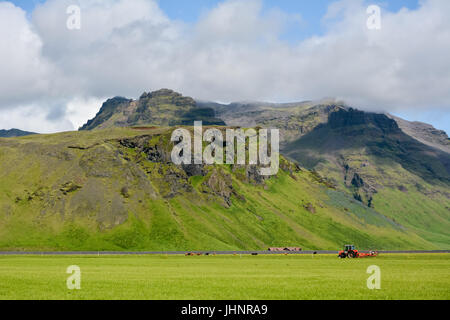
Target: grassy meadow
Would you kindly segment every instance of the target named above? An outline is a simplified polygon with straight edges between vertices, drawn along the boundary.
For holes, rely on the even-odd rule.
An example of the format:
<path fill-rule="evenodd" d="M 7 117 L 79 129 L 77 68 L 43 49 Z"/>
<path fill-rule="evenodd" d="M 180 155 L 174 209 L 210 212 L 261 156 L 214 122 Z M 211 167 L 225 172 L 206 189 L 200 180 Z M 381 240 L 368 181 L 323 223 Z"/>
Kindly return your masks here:
<path fill-rule="evenodd" d="M 171 299 L 183 300 L 188 299 L 250 299 L 390 299 L 450 299 L 450 254 L 385 254 L 375 258 L 357 259 L 339 259 L 334 255 L 263 255 L 195 256 L 191 257 L 166 255 L 150 256 L 139 255 L 135 256 L 0 256 L 0 299 L 148 299 L 152 300 Z M 71 265 L 78 265 L 81 269 L 81 290 L 69 290 L 66 286 L 66 268 Z M 368 290 L 366 283 L 369 276 L 366 272 L 369 265 L 378 265 L 381 270 L 381 290 Z"/>

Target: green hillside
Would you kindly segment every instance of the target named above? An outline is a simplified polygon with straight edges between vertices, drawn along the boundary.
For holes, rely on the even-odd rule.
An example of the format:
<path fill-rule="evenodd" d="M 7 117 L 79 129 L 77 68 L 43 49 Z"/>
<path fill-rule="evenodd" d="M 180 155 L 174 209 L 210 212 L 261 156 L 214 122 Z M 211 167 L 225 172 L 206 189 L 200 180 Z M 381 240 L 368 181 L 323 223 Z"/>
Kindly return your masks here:
<path fill-rule="evenodd" d="M 169 161 L 171 147 L 170 136 L 173 129 L 161 127 L 150 129 L 121 128 L 32 136 L 0 140 L 0 250 L 217 250 L 264 249 L 270 246 L 300 246 L 305 249 L 337 249 L 345 242 L 353 243 L 362 249 L 435 249 L 450 244 L 444 230 L 439 230 L 433 225 L 428 235 L 411 227 L 392 213 L 392 219 L 356 200 L 350 195 L 335 189 L 315 172 L 311 172 L 283 159 L 278 175 L 265 180 L 258 176 L 254 166 L 176 166 Z M 436 219 L 448 220 L 447 215 L 436 212 Z M 442 199 L 444 205 L 450 206 L 449 200 Z"/>
<path fill-rule="evenodd" d="M 360 111 L 333 100 L 278 104 L 259 102 L 222 104 L 198 101 L 167 89 L 142 94 L 138 100 L 118 97 L 106 100 L 95 117 L 87 122 L 78 132 L 0 139 L 0 249 L 97 250 L 210 250 L 264 249 L 270 246 L 300 246 L 306 249 L 338 249 L 344 242 L 353 243 L 362 249 L 450 249 L 450 157 L 447 134 L 428 125 L 410 122 L 387 115 Z M 197 165 L 175 166 L 170 159 L 171 146 L 170 136 L 174 127 L 191 125 L 199 119 L 205 126 L 261 128 L 278 128 L 281 135 L 282 168 L 277 176 L 267 179 L 259 175 L 255 166 L 202 166 Z"/>

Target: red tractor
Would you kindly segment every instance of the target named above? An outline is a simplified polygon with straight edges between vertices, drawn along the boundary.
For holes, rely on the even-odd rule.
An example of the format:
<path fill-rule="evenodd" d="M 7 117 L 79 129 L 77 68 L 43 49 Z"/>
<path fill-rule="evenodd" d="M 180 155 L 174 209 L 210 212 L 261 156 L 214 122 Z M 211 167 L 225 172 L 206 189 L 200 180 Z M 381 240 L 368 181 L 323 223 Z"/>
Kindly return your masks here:
<path fill-rule="evenodd" d="M 339 251 L 338 256 L 340 258 L 356 258 L 360 255 L 359 254 L 358 250 L 356 250 L 354 245 L 345 245 L 344 248 L 344 250 Z"/>
<path fill-rule="evenodd" d="M 378 253 L 377 251 L 369 251 L 368 253 L 364 253 L 360 252 L 356 249 L 354 245 L 345 245 L 343 250 L 339 251 L 338 256 L 340 258 L 358 258 L 371 257 L 375 257 L 379 254 Z"/>

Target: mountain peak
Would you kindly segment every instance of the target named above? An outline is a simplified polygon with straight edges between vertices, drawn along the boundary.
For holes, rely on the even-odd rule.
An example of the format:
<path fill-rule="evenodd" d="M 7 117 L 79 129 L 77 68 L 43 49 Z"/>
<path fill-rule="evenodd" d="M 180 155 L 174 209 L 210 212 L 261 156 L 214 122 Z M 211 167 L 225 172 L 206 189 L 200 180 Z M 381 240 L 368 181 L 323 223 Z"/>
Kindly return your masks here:
<path fill-rule="evenodd" d="M 115 97 L 104 102 L 100 110 L 95 117 L 87 122 L 80 130 L 89 130 L 101 128 L 120 127 L 143 126 L 153 125 L 160 126 L 187 125 L 192 125 L 195 120 L 202 121 L 207 125 L 226 125 L 223 121 L 215 117 L 215 112 L 213 108 L 199 106 L 193 98 L 184 96 L 170 89 L 161 89 L 150 92 L 144 92 L 138 100 L 134 100 L 121 97 Z"/>
<path fill-rule="evenodd" d="M 181 94 L 170 89 L 163 88 L 149 93 L 145 92 L 139 97 L 138 103 L 142 101 L 145 103 L 149 100 L 153 99 L 154 104 L 171 104 L 182 107 L 196 107 L 196 102 L 193 98 L 184 96 Z"/>
<path fill-rule="evenodd" d="M 183 94 L 174 91 L 174 90 L 166 88 L 163 88 L 158 90 L 150 92 L 149 93 L 145 92 L 141 95 L 140 99 L 147 98 L 149 98 L 161 96 L 172 96 L 181 97 L 182 95 Z"/>
<path fill-rule="evenodd" d="M 19 129 L 11 128 L 13 129 L 5 130 L 0 130 L 0 137 L 7 137 L 5 138 L 14 137 L 18 137 L 23 136 L 34 135 L 38 133 L 23 131 Z"/>

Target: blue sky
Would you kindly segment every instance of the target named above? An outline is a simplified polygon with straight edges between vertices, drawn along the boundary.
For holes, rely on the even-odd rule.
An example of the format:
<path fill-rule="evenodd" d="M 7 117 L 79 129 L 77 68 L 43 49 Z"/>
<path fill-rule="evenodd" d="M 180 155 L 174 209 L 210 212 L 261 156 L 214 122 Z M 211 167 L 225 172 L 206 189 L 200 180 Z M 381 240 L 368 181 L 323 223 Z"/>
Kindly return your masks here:
<path fill-rule="evenodd" d="M 298 42 L 314 35 L 321 35 L 326 31 L 324 26 L 322 20 L 327 11 L 328 6 L 336 0 L 263 0 L 264 10 L 276 8 L 291 14 L 299 14 L 302 22 L 298 25 L 293 24 L 287 29 L 282 37 L 283 39 L 293 43 Z M 157 0 L 159 6 L 170 19 L 179 20 L 189 23 L 195 23 L 205 13 L 224 1 L 222 0 Z M 368 4 L 377 4 L 385 10 L 392 12 L 396 12 L 402 8 L 415 9 L 419 6 L 419 0 L 364 0 Z M 30 16 L 36 5 L 45 2 L 45 0 L 8 0 L 26 11 Z"/>
<path fill-rule="evenodd" d="M 297 14 L 301 16 L 300 22 L 291 24 L 285 30 L 282 39 L 294 44 L 315 35 L 320 36 L 326 34 L 327 28 L 323 23 L 323 18 L 327 11 L 329 5 L 336 1 L 324 0 L 262 0 L 263 4 L 263 11 L 268 11 L 277 8 L 284 12 L 291 14 Z M 178 20 L 190 23 L 196 22 L 223 1 L 215 0 L 158 0 L 159 6 L 168 17 L 172 20 Z M 404 109 L 393 113 L 408 120 L 416 120 L 430 123 L 439 128 L 450 132 L 450 118 L 446 110 L 449 106 L 444 105 L 441 110 L 438 109 L 428 110 L 424 107 L 419 109 L 412 109 L 410 110 Z M 419 6 L 419 0 L 373 0 L 364 2 L 368 5 L 371 4 L 378 4 L 384 11 L 396 12 L 405 7 L 411 10 L 416 10 Z M 11 2 L 25 10 L 30 17 L 36 5 L 45 2 L 45 0 L 9 0 Z M 77 0 L 73 0 L 75 5 Z"/>
<path fill-rule="evenodd" d="M 327 0 L 262 0 L 266 9 L 273 8 L 279 8 L 287 12 L 300 14 L 304 22 L 302 29 L 301 35 L 291 35 L 294 39 L 299 39 L 315 34 L 319 34 L 323 31 L 321 21 L 326 12 L 328 7 L 333 1 Z M 180 20 L 187 22 L 195 22 L 206 11 L 216 6 L 223 0 L 158 0 L 159 6 L 170 18 Z M 395 12 L 404 7 L 411 9 L 416 9 L 418 5 L 418 0 L 386 0 L 382 1 L 366 1 L 371 4 L 375 3 L 381 6 L 383 9 Z M 9 0 L 14 4 L 31 13 L 35 6 L 46 1 L 44 0 Z"/>
<path fill-rule="evenodd" d="M 297 14 L 301 15 L 301 23 L 298 25 L 293 25 L 284 32 L 283 39 L 294 43 L 315 35 L 321 35 L 326 31 L 322 22 L 322 19 L 326 13 L 328 6 L 335 0 L 263 0 L 264 8 L 266 10 L 277 8 L 285 12 Z M 224 0 L 157 0 L 160 7 L 168 17 L 175 20 L 180 20 L 189 23 L 194 23 L 206 12 L 210 10 L 222 2 Z M 396 12 L 402 8 L 416 9 L 418 5 L 418 0 L 395 0 L 371 1 L 365 0 L 369 4 L 375 3 L 379 5 L 385 10 Z M 45 0 L 11 0 L 9 1 L 25 10 L 30 15 L 37 4 L 45 2 Z"/>
<path fill-rule="evenodd" d="M 293 13 L 297 13 L 301 15 L 303 20 L 302 28 L 297 29 L 288 36 L 299 41 L 303 38 L 316 34 L 321 34 L 324 30 L 321 21 L 326 12 L 328 7 L 333 1 L 327 0 L 263 0 L 265 9 L 278 8 L 286 12 Z M 196 21 L 203 12 L 217 5 L 222 1 L 216 0 L 191 0 L 187 1 L 179 0 L 159 0 L 159 5 L 170 18 L 191 22 Z M 391 0 L 387 1 L 365 1 L 369 4 L 376 3 L 386 10 L 395 12 L 404 7 L 411 9 L 417 8 L 418 4 L 418 0 Z"/>

